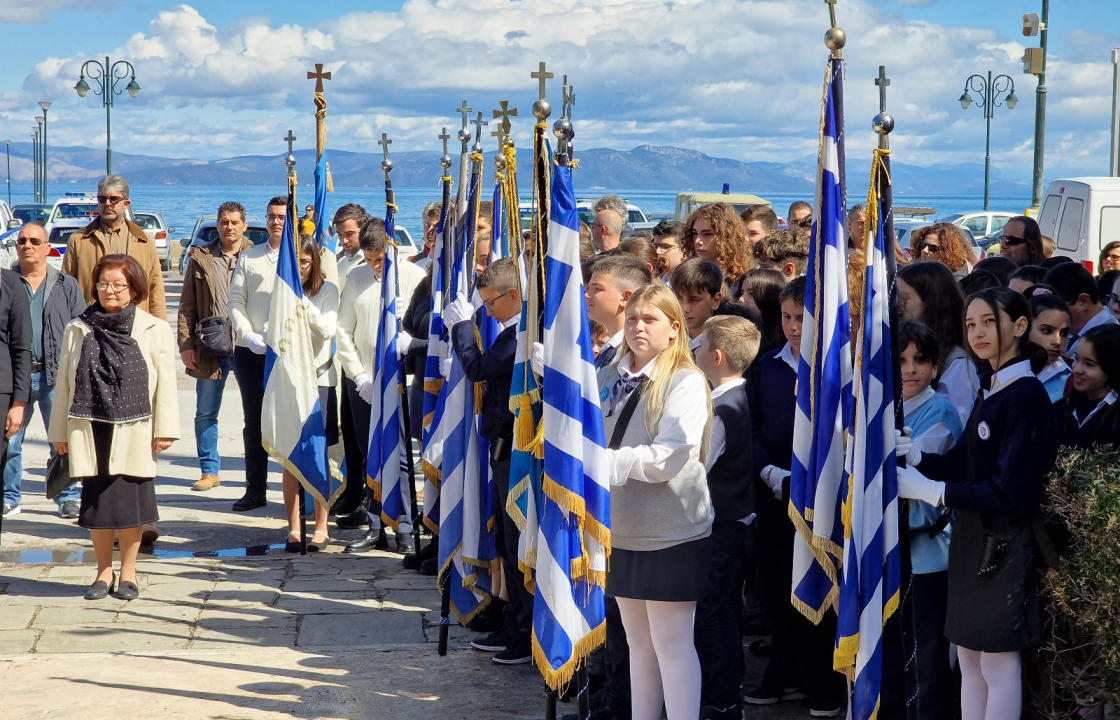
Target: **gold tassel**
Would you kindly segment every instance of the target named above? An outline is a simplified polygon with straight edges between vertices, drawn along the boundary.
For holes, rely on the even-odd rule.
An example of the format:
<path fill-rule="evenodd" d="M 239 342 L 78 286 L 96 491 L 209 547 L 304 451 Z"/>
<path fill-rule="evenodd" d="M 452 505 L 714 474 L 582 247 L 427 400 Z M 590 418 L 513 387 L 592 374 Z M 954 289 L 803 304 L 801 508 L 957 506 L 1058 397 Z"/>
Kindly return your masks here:
<path fill-rule="evenodd" d="M 331 175 L 329 160 L 326 164 L 326 168 L 327 176 L 326 174 L 327 192 L 329 193 L 334 193 L 332 173 Z"/>

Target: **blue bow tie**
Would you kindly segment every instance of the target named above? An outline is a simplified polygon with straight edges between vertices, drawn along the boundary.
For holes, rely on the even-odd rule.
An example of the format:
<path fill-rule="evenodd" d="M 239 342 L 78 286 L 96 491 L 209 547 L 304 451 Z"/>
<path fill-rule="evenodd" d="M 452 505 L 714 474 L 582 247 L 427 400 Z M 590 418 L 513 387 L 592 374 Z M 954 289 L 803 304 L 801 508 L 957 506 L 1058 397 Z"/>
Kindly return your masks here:
<path fill-rule="evenodd" d="M 643 373 L 638 375 L 624 376 L 620 376 L 612 386 L 608 398 L 608 417 L 613 414 L 619 402 L 648 379 Z"/>

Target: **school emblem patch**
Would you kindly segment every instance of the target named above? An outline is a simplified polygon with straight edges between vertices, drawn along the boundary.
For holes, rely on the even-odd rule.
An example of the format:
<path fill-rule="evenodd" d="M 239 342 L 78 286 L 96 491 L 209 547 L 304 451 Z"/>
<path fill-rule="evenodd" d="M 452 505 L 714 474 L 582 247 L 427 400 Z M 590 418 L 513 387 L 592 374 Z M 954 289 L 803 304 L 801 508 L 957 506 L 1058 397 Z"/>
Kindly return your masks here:
<path fill-rule="evenodd" d="M 981 440 L 985 440 L 989 439 L 990 435 L 990 428 L 987 422 L 981 421 L 978 426 L 977 430 L 979 436 Z"/>

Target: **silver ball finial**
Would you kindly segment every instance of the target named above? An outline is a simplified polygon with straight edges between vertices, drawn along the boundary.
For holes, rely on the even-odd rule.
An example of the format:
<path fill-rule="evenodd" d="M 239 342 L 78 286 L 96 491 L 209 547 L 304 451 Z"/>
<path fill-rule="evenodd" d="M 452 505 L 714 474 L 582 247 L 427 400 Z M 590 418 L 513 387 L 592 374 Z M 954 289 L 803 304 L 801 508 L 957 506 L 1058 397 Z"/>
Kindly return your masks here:
<path fill-rule="evenodd" d="M 469 141 L 471 137 L 471 134 L 469 130 L 465 128 L 461 128 L 457 133 L 458 140 L 464 143 Z"/>
<path fill-rule="evenodd" d="M 553 123 L 553 133 L 558 139 L 565 140 L 570 140 L 574 135 L 572 124 L 568 118 L 562 117 Z"/>
<path fill-rule="evenodd" d="M 881 112 L 872 118 L 872 127 L 875 132 L 880 135 L 885 136 L 891 133 L 895 126 L 894 118 L 889 114 L 885 112 Z"/>
<path fill-rule="evenodd" d="M 394 166 L 392 161 L 388 159 L 384 159 L 380 164 L 381 169 L 385 172 L 388 173 L 392 171 Z"/>
<path fill-rule="evenodd" d="M 452 159 L 447 153 L 441 156 L 439 163 L 445 170 L 450 168 L 452 164 Z"/>
<path fill-rule="evenodd" d="M 295 154 L 289 153 L 286 158 L 285 163 L 288 166 L 295 166 L 296 162 L 294 155 Z"/>
<path fill-rule="evenodd" d="M 484 150 L 483 146 L 480 142 L 476 142 L 471 146 L 471 151 L 477 153 L 482 153 Z"/>
<path fill-rule="evenodd" d="M 839 51 L 846 45 L 846 33 L 840 27 L 831 27 L 825 34 L 824 38 L 826 47 L 833 51 Z"/>
<path fill-rule="evenodd" d="M 504 157 L 500 155 L 496 155 L 494 159 L 495 167 L 500 171 L 504 171 L 506 167 L 506 161 Z"/>
<path fill-rule="evenodd" d="M 532 106 L 532 112 L 535 118 L 542 121 L 547 119 L 551 114 L 551 105 L 546 99 L 537 99 Z"/>

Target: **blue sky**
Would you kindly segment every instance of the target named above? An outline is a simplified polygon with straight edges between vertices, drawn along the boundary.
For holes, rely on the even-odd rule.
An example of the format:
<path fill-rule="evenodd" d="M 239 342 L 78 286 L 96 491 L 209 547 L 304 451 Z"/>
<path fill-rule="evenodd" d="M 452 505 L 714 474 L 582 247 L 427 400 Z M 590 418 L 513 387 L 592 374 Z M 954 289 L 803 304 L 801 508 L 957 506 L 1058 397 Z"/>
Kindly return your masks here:
<path fill-rule="evenodd" d="M 0 79 L 0 133 L 19 141 L 29 135 L 39 99 L 51 99 L 50 143 L 99 147 L 104 145 L 104 113 L 96 96 L 80 100 L 72 90 L 82 60 L 107 54 L 132 60 L 143 92 L 135 101 L 121 95 L 114 104 L 114 150 L 180 157 L 211 158 L 282 151 L 281 137 L 290 125 L 310 144 L 312 133 L 311 85 L 303 76 L 314 62 L 325 62 L 336 78 L 327 85 L 329 147 L 374 152 L 381 131 L 394 137 L 394 149 L 435 149 L 440 126 L 458 124 L 452 110 L 462 98 L 488 113 L 503 98 L 522 109 L 514 137 L 524 146 L 532 130 L 527 115 L 537 86 L 528 76 L 540 58 L 568 76 L 576 88 L 577 147 L 629 148 L 644 143 L 690 147 L 722 157 L 781 162 L 814 153 L 828 7 L 820 0 L 409 0 L 403 2 L 251 0 L 168 3 L 151 0 L 4 0 L 0 5 L 0 60 L 7 71 Z M 1035 79 L 1022 73 L 1019 57 L 1031 40 L 1020 36 L 1021 13 L 1040 10 L 1040 1 L 980 0 L 838 0 L 838 23 L 849 32 L 847 100 L 848 148 L 859 151 L 875 144 L 867 123 L 878 108 L 872 79 L 879 64 L 886 64 L 892 81 L 889 104 L 899 127 L 892 139 L 896 158 L 915 164 L 977 162 L 983 159 L 984 121 L 979 108 L 962 111 L 957 101 L 968 73 L 992 71 L 1012 76 L 1020 102 L 1015 110 L 998 109 L 992 125 L 994 166 L 1030 177 Z M 1111 0 L 1052 2 L 1046 172 L 1097 174 L 1106 172 L 1111 100 L 1111 48 L 1120 46 L 1120 19 Z"/>

